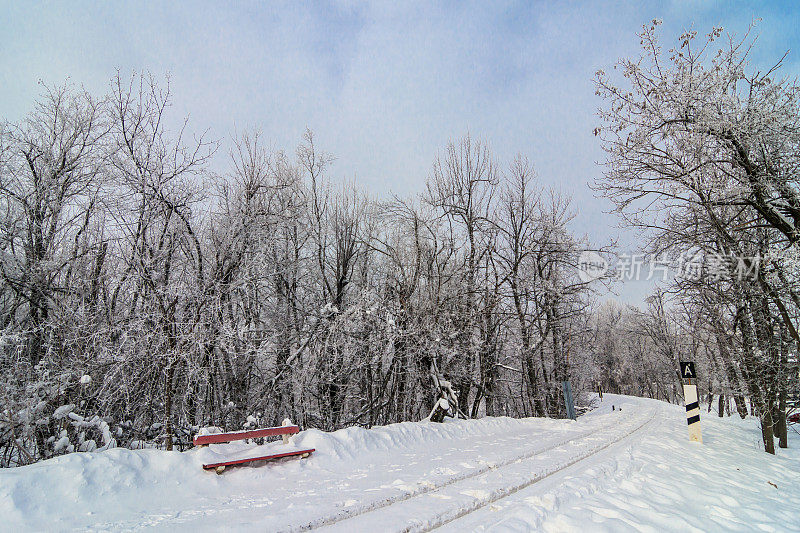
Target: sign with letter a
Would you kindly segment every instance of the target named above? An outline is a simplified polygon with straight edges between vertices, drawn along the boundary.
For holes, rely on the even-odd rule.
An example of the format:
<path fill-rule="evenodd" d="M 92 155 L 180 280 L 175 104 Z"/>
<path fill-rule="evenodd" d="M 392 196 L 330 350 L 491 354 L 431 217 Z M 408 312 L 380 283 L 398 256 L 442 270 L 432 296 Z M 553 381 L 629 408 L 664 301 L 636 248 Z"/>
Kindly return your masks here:
<path fill-rule="evenodd" d="M 696 379 L 696 374 L 694 362 L 680 362 L 680 366 L 681 376 L 684 379 Z"/>
<path fill-rule="evenodd" d="M 695 381 L 697 377 L 694 362 L 680 362 L 680 373 L 683 383 L 683 388 L 685 404 L 690 440 L 696 442 L 702 443 L 702 437 L 700 423 L 700 417 L 699 400 L 697 390 L 697 386 Z"/>

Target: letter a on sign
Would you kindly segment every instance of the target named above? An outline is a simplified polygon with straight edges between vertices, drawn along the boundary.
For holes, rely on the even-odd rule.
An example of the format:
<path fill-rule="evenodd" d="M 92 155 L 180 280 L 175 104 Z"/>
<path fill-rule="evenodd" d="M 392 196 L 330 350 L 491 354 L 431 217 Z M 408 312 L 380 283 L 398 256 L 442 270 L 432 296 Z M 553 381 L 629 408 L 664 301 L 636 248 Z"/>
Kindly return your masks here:
<path fill-rule="evenodd" d="M 695 369 L 694 362 L 680 362 L 681 377 L 685 379 L 687 378 L 692 379 L 696 378 L 696 374 Z"/>

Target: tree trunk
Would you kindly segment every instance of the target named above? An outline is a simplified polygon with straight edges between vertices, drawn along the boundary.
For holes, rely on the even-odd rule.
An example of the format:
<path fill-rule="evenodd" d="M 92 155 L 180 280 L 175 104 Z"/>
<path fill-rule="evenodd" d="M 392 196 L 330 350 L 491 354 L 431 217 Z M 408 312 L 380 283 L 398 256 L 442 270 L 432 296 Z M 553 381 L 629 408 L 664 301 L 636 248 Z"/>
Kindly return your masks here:
<path fill-rule="evenodd" d="M 751 410 L 756 409 L 761 421 L 762 437 L 766 452 L 774 454 L 773 424 L 770 406 L 765 398 L 765 392 L 758 381 L 761 373 L 754 355 L 756 344 L 758 338 L 751 323 L 747 304 L 742 309 L 742 315 L 739 321 L 742 334 L 743 346 L 743 359 L 742 372 L 750 394 Z"/>
<path fill-rule="evenodd" d="M 717 315 L 717 327 L 714 328 L 717 345 L 720 351 L 720 358 L 727 377 L 731 396 L 732 396 L 738 413 L 742 419 L 746 418 L 748 411 L 745 399 L 741 392 L 740 386 L 740 380 L 733 362 L 733 349 L 728 338 L 724 335 L 719 326 L 721 318 Z"/>
<path fill-rule="evenodd" d="M 779 439 L 779 448 L 788 448 L 787 422 L 786 415 L 788 388 L 788 378 L 787 371 L 789 345 L 785 325 L 781 329 L 780 357 L 777 382 L 778 392 L 777 419 L 775 423 L 776 432 Z"/>
<path fill-rule="evenodd" d="M 766 453 L 775 454 L 774 440 L 773 423 L 771 409 L 767 408 L 762 412 L 761 418 L 762 436 Z"/>
<path fill-rule="evenodd" d="M 174 365 L 170 357 L 165 373 L 165 447 L 167 451 L 173 451 L 173 438 L 174 432 L 172 422 L 173 385 Z"/>

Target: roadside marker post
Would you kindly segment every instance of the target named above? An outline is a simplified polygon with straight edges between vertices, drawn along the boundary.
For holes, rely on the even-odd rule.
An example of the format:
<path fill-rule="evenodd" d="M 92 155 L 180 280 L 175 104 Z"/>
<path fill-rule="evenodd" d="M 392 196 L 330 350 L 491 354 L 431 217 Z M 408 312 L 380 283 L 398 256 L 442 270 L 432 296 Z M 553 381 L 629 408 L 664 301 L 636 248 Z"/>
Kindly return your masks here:
<path fill-rule="evenodd" d="M 574 420 L 576 420 L 576 415 L 572 390 L 571 385 L 569 381 L 563 381 L 562 384 L 563 390 L 563 394 L 565 402 L 567 418 Z"/>
<path fill-rule="evenodd" d="M 680 374 L 682 379 L 685 404 L 690 440 L 695 442 L 702 443 L 702 438 L 700 422 L 700 413 L 696 380 L 696 372 L 694 362 L 680 362 Z"/>

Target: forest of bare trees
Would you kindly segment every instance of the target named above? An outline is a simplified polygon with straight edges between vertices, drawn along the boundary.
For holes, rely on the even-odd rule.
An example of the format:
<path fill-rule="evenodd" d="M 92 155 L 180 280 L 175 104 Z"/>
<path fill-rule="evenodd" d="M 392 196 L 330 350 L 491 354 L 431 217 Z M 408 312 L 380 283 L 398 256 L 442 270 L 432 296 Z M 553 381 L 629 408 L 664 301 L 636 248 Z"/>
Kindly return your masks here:
<path fill-rule="evenodd" d="M 18 123 L 3 122 L 0 137 L 2 352 L 0 356 L 0 465 L 19 465 L 66 452 L 117 446 L 184 448 L 199 426 L 214 425 L 230 429 L 278 423 L 287 416 L 303 426 L 329 430 L 355 424 L 364 426 L 424 418 L 437 400 L 440 379 L 452 382 L 462 415 L 565 416 L 560 383 L 570 377 L 578 391 L 593 387 L 589 373 L 573 371 L 590 363 L 587 349 L 590 288 L 576 277 L 576 257 L 588 244 L 567 229 L 573 213 L 568 198 L 539 186 L 531 163 L 521 156 L 509 162 L 498 161 L 484 142 L 468 136 L 450 144 L 433 160 L 426 190 L 418 198 L 373 200 L 357 187 L 331 177 L 333 157 L 319 149 L 310 130 L 293 152 L 267 150 L 256 132 L 237 136 L 224 173 L 211 172 L 209 163 L 218 145 L 169 128 L 169 83 L 146 76 L 115 77 L 106 95 L 93 95 L 71 86 L 46 88 L 33 111 Z"/>

